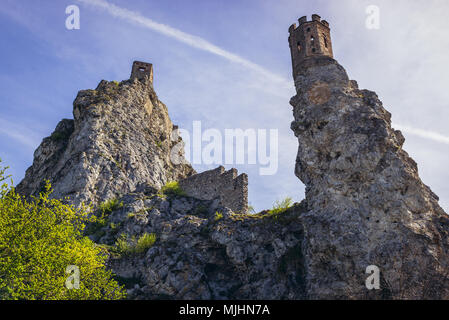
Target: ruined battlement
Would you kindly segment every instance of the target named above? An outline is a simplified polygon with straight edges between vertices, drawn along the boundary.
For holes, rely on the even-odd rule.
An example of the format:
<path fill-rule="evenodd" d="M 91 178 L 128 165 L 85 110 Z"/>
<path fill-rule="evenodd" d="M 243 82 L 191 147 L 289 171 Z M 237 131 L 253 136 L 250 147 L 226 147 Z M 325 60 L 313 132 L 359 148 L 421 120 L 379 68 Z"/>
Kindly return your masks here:
<path fill-rule="evenodd" d="M 307 20 L 307 16 L 304 16 L 298 19 L 298 26 L 297 28 L 296 23 L 292 24 L 289 28 L 289 33 L 291 34 L 299 30 L 297 29 L 305 24 L 312 24 L 316 22 L 319 22 L 322 26 L 330 29 L 329 24 L 326 20 L 321 20 L 321 18 L 319 15 L 315 14 L 312 15 L 312 20 L 310 21 Z"/>
<path fill-rule="evenodd" d="M 153 82 L 153 67 L 151 63 L 149 63 L 138 61 L 134 61 L 133 64 L 130 79 L 134 79 L 136 78 L 140 80 L 144 79 L 145 77 L 149 77 L 152 84 Z"/>
<path fill-rule="evenodd" d="M 319 63 L 333 60 L 333 54 L 329 23 L 316 14 L 313 13 L 311 22 L 307 20 L 307 16 L 304 16 L 298 19 L 299 26 L 296 28 L 296 24 L 292 24 L 289 29 L 289 36 L 288 40 L 290 47 L 292 59 L 293 73 L 293 77 L 296 78 L 296 75 L 309 66 Z"/>
<path fill-rule="evenodd" d="M 238 175 L 237 169 L 234 168 L 227 171 L 221 165 L 220 167 L 191 176 L 179 182 L 181 189 L 189 196 L 202 200 L 211 200 L 218 199 L 221 205 L 229 208 L 237 213 L 246 213 L 248 209 L 248 177 L 245 173 Z"/>

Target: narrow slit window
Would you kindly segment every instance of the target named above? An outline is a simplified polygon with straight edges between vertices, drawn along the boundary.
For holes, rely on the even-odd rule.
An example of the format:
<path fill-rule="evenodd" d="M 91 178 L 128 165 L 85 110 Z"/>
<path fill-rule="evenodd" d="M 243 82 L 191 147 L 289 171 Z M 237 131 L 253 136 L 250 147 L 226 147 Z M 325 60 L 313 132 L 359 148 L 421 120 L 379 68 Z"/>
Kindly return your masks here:
<path fill-rule="evenodd" d="M 139 67 L 139 71 L 144 72 L 146 69 L 143 67 Z"/>
<path fill-rule="evenodd" d="M 324 44 L 327 49 L 328 47 L 327 38 L 323 33 Z"/>
<path fill-rule="evenodd" d="M 299 52 L 301 52 L 301 46 L 299 41 L 297 44 L 298 53 Z"/>

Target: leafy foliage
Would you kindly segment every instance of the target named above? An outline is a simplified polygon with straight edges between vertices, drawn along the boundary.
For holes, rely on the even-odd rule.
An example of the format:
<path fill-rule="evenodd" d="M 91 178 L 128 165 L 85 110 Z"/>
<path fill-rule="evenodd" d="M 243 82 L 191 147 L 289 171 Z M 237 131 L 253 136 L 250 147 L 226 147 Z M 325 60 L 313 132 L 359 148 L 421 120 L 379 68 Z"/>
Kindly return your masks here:
<path fill-rule="evenodd" d="M 119 209 L 123 207 L 123 202 L 120 202 L 117 198 L 113 198 L 104 202 L 100 204 L 96 215 L 92 214 L 91 218 L 85 230 L 85 235 L 93 235 L 97 238 L 101 238 L 100 237 L 105 234 L 103 228 L 108 225 L 108 218 L 110 214 L 114 211 Z M 113 225 L 111 225 L 111 229 L 115 229 Z"/>
<path fill-rule="evenodd" d="M 123 207 L 123 202 L 120 202 L 117 198 L 113 198 L 104 202 L 99 205 L 99 209 L 101 213 L 102 216 L 104 216 L 108 215 L 114 211 L 119 209 Z"/>
<path fill-rule="evenodd" d="M 52 191 L 49 183 L 40 195 L 29 200 L 17 194 L 11 185 L 3 183 L 0 188 L 0 299 L 119 299 L 125 297 L 125 291 L 113 278 L 112 273 L 105 268 L 106 256 L 98 246 L 82 234 L 85 224 L 88 220 L 86 208 L 77 209 L 58 200 L 48 198 Z M 79 267 L 80 273 L 80 289 L 66 289 L 65 283 L 67 278 L 66 269 L 68 265 L 75 265 Z M 5 169 L 0 167 L 0 182 L 5 181 Z"/>
<path fill-rule="evenodd" d="M 117 257 L 137 255 L 141 254 L 146 253 L 147 250 L 153 246 L 156 240 L 156 233 L 145 233 L 136 240 L 134 236 L 130 238 L 126 234 L 122 233 L 119 237 L 116 242 L 115 247 L 112 248 L 112 253 Z"/>
<path fill-rule="evenodd" d="M 171 181 L 173 182 L 168 182 L 166 185 L 161 188 L 161 193 L 165 195 L 166 195 L 185 196 L 186 195 L 179 185 L 179 183 L 175 181 Z"/>
<path fill-rule="evenodd" d="M 280 201 L 278 200 L 276 201 L 271 210 L 269 210 L 269 214 L 274 215 L 276 215 L 284 212 L 293 206 L 293 201 L 291 197 L 286 197 L 286 198 Z"/>
<path fill-rule="evenodd" d="M 214 221 L 218 221 L 222 219 L 223 218 L 223 214 L 217 211 L 215 214 L 214 219 Z"/>

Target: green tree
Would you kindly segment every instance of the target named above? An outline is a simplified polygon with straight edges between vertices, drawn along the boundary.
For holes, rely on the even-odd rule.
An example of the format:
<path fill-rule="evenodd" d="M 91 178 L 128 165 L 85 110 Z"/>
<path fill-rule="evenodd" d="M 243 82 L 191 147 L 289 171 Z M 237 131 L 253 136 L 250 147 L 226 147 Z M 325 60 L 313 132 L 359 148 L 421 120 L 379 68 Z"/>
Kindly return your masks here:
<path fill-rule="evenodd" d="M 107 256 L 103 249 L 82 234 L 85 224 L 89 220 L 86 208 L 82 207 L 78 209 L 59 200 L 49 198 L 51 187 L 48 181 L 44 191 L 38 196 L 28 200 L 17 194 L 12 184 L 6 183 L 5 168 L 0 163 L 0 299 L 50 299 L 54 300 L 77 299 L 120 299 L 125 297 L 125 290 L 113 278 L 113 274 L 105 268 Z M 78 267 L 80 272 L 79 289 L 67 289 L 65 283 L 70 274 L 66 274 L 66 267 L 73 264 Z"/>

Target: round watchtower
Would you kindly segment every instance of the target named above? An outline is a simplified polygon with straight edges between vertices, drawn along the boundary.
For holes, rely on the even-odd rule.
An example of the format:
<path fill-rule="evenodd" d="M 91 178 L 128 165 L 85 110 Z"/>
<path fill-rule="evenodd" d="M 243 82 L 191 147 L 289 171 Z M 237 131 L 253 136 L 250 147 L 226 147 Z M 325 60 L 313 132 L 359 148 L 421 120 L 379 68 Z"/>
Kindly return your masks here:
<path fill-rule="evenodd" d="M 297 28 L 295 23 L 290 26 L 288 39 L 291 51 L 293 71 L 293 77 L 296 78 L 296 75 L 303 69 L 309 66 L 319 64 L 317 63 L 333 60 L 332 42 L 331 41 L 329 23 L 316 14 L 312 14 L 312 21 L 307 21 L 307 16 L 303 16 L 298 20 L 299 24 Z"/>

